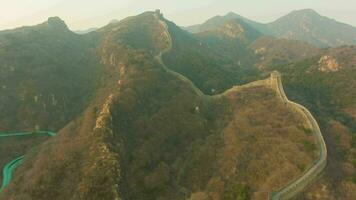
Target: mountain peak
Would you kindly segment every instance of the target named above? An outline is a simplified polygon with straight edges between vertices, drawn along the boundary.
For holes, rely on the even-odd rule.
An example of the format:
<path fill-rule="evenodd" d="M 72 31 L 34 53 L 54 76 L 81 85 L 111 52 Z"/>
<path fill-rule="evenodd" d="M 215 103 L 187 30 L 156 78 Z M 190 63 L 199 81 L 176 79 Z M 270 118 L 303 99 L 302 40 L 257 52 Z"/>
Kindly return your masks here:
<path fill-rule="evenodd" d="M 321 20 L 325 18 L 322 16 L 314 10 L 312 9 L 304 9 L 300 10 L 295 10 L 271 23 L 271 24 L 276 23 L 281 23 L 285 25 L 291 24 L 305 24 L 305 23 L 309 24 L 313 22 L 316 23 L 320 23 L 320 19 Z"/>
<path fill-rule="evenodd" d="M 61 18 L 57 17 L 50 17 L 49 19 L 48 17 L 47 23 L 49 26 L 54 28 L 61 29 L 68 29 L 67 25 L 66 24 Z"/>
<path fill-rule="evenodd" d="M 115 24 L 120 22 L 120 21 L 116 19 L 112 19 L 109 23 L 110 24 Z"/>
<path fill-rule="evenodd" d="M 317 14 L 317 13 L 314 9 L 308 8 L 304 9 L 296 10 L 294 12 L 309 13 Z"/>
<path fill-rule="evenodd" d="M 241 16 L 233 12 L 230 12 L 228 13 L 223 17 L 228 18 L 236 18 Z"/>
<path fill-rule="evenodd" d="M 299 10 L 295 10 L 290 13 L 290 15 L 300 15 L 315 16 L 320 16 L 320 14 L 314 10 L 312 9 L 303 9 Z"/>

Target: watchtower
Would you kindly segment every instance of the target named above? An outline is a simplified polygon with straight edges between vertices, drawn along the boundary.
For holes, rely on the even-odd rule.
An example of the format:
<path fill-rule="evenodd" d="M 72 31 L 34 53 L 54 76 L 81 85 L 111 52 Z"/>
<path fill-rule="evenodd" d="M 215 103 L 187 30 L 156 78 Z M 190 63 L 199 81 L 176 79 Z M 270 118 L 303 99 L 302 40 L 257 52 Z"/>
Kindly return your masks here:
<path fill-rule="evenodd" d="M 160 9 L 156 9 L 155 11 L 155 15 L 159 18 L 163 18 L 163 14 L 161 13 Z"/>

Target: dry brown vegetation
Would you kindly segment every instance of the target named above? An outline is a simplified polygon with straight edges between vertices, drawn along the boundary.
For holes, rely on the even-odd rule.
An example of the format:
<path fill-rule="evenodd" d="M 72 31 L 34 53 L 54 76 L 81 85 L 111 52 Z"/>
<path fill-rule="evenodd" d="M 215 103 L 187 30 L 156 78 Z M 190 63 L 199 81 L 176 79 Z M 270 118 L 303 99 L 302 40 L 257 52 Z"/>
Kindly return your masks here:
<path fill-rule="evenodd" d="M 130 85 L 137 87 L 136 91 L 149 92 L 162 90 L 163 96 L 147 96 L 143 93 L 132 92 L 129 88 L 123 88 L 117 98 L 113 98 L 109 104 L 105 104 L 101 112 L 93 112 L 89 108 L 82 119 L 75 121 L 62 130 L 59 137 L 46 143 L 36 157 L 36 162 L 26 162 L 17 173 L 25 170 L 23 175 L 17 176 L 13 184 L 18 187 L 10 187 L 7 194 L 24 199 L 39 199 L 74 198 L 109 199 L 118 197 L 118 191 L 123 199 L 182 199 L 187 196 L 193 199 L 234 199 L 238 196 L 256 198 L 264 192 L 278 189 L 297 176 L 309 165 L 316 156 L 316 152 L 308 152 L 301 143 L 306 140 L 313 142 L 313 136 L 305 134 L 303 120 L 298 114 L 292 112 L 279 98 L 273 89 L 259 84 L 228 92 L 223 96 L 212 98 L 202 98 L 197 96 L 184 84 L 167 74 L 161 74 L 161 78 L 167 77 L 166 85 L 154 84 L 144 90 L 140 87 L 147 87 L 148 82 L 155 79 L 147 79 L 141 84 L 137 84 L 136 79 L 141 80 L 140 76 L 131 75 Z M 26 177 L 34 177 L 29 181 L 24 181 Z M 103 130 L 93 129 L 99 125 Z M 106 108 L 110 111 L 102 116 Z M 175 87 L 174 93 L 167 92 Z"/>
<path fill-rule="evenodd" d="M 280 98 L 272 87 L 265 81 L 243 87 L 237 87 L 221 95 L 213 97 L 197 95 L 191 86 L 162 68 L 153 57 L 165 47 L 165 40 L 155 41 L 163 33 L 152 13 L 146 13 L 137 17 L 129 18 L 119 23 L 109 25 L 98 32 L 101 38 L 98 53 L 106 71 L 99 90 L 83 114 L 61 130 L 58 136 L 42 145 L 37 152 L 29 154 L 23 165 L 19 167 L 9 188 L 2 194 L 5 199 L 100 199 L 179 200 L 183 199 L 210 200 L 262 199 L 269 192 L 277 190 L 301 174 L 311 164 L 318 154 L 313 147 L 314 139 L 300 114 L 294 112 Z M 139 44 L 130 36 L 145 32 Z"/>
<path fill-rule="evenodd" d="M 287 106 L 279 100 L 274 91 L 263 86 L 254 86 L 249 88 L 245 88 L 236 93 L 228 93 L 228 99 L 232 107 L 232 116 L 217 137 L 210 137 L 205 143 L 206 148 L 200 148 L 206 151 L 210 148 L 214 149 L 215 155 L 208 165 L 201 165 L 197 164 L 199 173 L 196 177 L 201 177 L 210 173 L 210 177 L 202 189 L 212 199 L 221 199 L 220 193 L 226 188 L 231 187 L 231 184 L 242 183 L 249 187 L 253 199 L 257 199 L 265 197 L 268 192 L 276 190 L 295 178 L 303 172 L 312 162 L 316 158 L 317 152 L 309 152 L 302 146 L 303 141 L 309 141 L 314 144 L 313 136 L 307 135 L 300 127 L 304 127 L 303 120 L 299 114 L 291 112 Z M 187 183 L 195 183 L 193 172 L 188 177 Z M 214 140 L 217 145 L 210 147 L 209 146 Z M 203 155 L 207 152 L 202 152 L 197 155 Z"/>
<path fill-rule="evenodd" d="M 323 128 L 324 133 L 327 137 L 327 142 L 330 150 L 327 170 L 320 180 L 299 197 L 299 199 L 316 200 L 330 200 L 339 199 L 352 200 L 356 198 L 356 192 L 355 194 L 356 186 L 356 150 L 355 145 L 353 145 L 354 138 L 348 127 L 339 122 L 331 119 L 327 124 L 327 126 Z"/>
<path fill-rule="evenodd" d="M 283 72 L 285 83 L 287 93 L 291 99 L 304 105 L 313 113 L 319 123 L 328 148 L 328 163 L 327 168 L 320 181 L 300 196 L 300 199 L 343 199 L 352 200 L 356 198 L 354 190 L 356 184 L 355 161 L 355 147 L 356 119 L 354 113 L 356 105 L 355 87 L 356 67 L 356 50 L 355 46 L 346 46 L 342 47 L 321 50 L 317 56 L 295 63 L 290 64 L 283 66 L 276 67 L 279 71 Z M 332 59 L 338 65 L 337 70 L 333 70 L 325 71 L 320 68 L 324 63 L 319 61 L 326 56 Z"/>
<path fill-rule="evenodd" d="M 259 58 L 255 65 L 261 69 L 267 69 L 272 67 L 285 65 L 290 63 L 299 61 L 317 55 L 320 51 L 319 49 L 305 42 L 283 39 L 278 39 L 271 37 L 264 36 L 257 39 L 249 46 Z"/>

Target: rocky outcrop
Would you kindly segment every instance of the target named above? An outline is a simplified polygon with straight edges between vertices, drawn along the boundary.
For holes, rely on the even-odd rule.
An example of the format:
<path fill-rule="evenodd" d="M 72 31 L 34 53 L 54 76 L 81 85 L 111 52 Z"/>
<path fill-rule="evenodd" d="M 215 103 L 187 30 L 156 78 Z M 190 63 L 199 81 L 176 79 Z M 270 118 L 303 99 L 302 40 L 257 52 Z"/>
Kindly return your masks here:
<path fill-rule="evenodd" d="M 334 58 L 331 56 L 325 55 L 321 57 L 318 63 L 319 64 L 319 68 L 318 69 L 323 72 L 335 72 L 340 70 L 341 68 L 341 67 L 335 58 Z"/>

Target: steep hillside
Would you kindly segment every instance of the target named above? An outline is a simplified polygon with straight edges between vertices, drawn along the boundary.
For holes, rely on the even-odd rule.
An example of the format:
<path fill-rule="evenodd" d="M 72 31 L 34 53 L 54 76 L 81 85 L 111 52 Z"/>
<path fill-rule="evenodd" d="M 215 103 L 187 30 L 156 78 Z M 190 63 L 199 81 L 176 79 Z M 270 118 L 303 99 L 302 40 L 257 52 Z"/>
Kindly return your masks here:
<path fill-rule="evenodd" d="M 200 33 L 209 31 L 213 31 L 224 25 L 225 23 L 229 21 L 236 20 L 242 21 L 248 24 L 252 27 L 258 30 L 262 27 L 263 27 L 263 24 L 261 23 L 255 22 L 246 18 L 243 17 L 235 13 L 231 12 L 223 16 L 217 16 L 213 17 L 202 24 L 194 25 L 183 28 L 192 33 Z"/>
<path fill-rule="evenodd" d="M 322 180 L 305 193 L 305 195 L 300 197 L 302 199 L 322 199 L 322 197 L 328 197 L 328 199 L 354 199 L 356 196 L 354 192 L 356 187 L 356 181 L 355 149 L 356 117 L 355 113 L 356 103 L 356 95 L 355 91 L 356 81 L 356 50 L 355 46 L 346 46 L 342 47 L 327 49 L 322 51 L 317 55 L 305 60 L 296 63 L 274 68 L 283 72 L 285 79 L 287 93 L 292 99 L 303 104 L 313 112 L 319 121 L 329 149 L 329 161 L 327 171 Z"/>
<path fill-rule="evenodd" d="M 261 36 L 261 34 L 243 21 L 238 19 L 231 19 L 222 24 L 214 30 L 207 31 L 197 34 L 198 38 L 208 45 L 212 49 L 219 55 L 227 60 L 232 60 L 234 64 L 241 68 L 234 69 L 237 70 L 242 71 L 242 69 L 251 69 L 251 67 L 257 59 L 255 55 L 247 46 Z"/>
<path fill-rule="evenodd" d="M 261 36 L 261 34 L 249 25 L 243 21 L 238 19 L 230 19 L 232 20 L 228 20 L 221 24 L 216 26 L 215 29 L 212 29 L 201 32 L 202 37 L 203 36 L 215 33 L 219 37 L 223 38 L 227 38 L 239 40 L 242 44 L 246 44 L 250 43 L 255 40 L 259 37 Z"/>
<path fill-rule="evenodd" d="M 248 49 L 249 48 L 254 51 L 255 54 L 258 58 L 255 64 L 259 69 L 265 70 L 269 68 L 272 68 L 276 66 L 282 66 L 288 64 L 297 62 L 320 54 L 320 49 L 306 43 L 298 41 L 292 40 L 282 39 L 278 39 L 271 37 L 265 36 L 259 38 L 249 45 Z"/>
<path fill-rule="evenodd" d="M 337 46 L 345 44 L 354 44 L 351 39 L 356 38 L 351 27 L 325 18 L 310 10 L 294 11 L 286 17 L 266 25 L 260 24 L 231 13 L 224 17 L 217 17 L 202 25 L 201 30 L 205 30 L 195 35 L 203 35 L 212 30 L 216 30 L 232 18 L 243 20 L 251 26 L 263 33 L 287 39 L 278 39 L 270 37 L 260 37 L 248 46 L 256 56 L 254 65 L 263 71 L 268 72 L 275 70 L 283 72 L 287 93 L 294 100 L 304 105 L 312 111 L 316 116 L 321 125 L 322 131 L 326 138 L 330 157 L 327 171 L 323 178 L 309 190 L 298 198 L 303 199 L 347 199 L 351 200 L 356 198 L 355 192 L 355 139 L 356 127 L 355 108 L 356 104 L 355 83 L 355 64 L 356 54 L 354 46 L 342 46 L 337 48 L 319 49 L 309 44 L 297 40 L 305 41 L 321 47 L 330 46 Z M 282 35 L 283 31 L 297 32 L 290 35 Z M 336 40 L 345 37 L 344 41 Z M 195 26 L 197 31 L 200 26 Z M 338 30 L 343 30 L 340 34 Z"/>
<path fill-rule="evenodd" d="M 349 116 L 354 118 L 355 96 L 354 85 L 355 87 L 356 51 L 355 46 L 346 46 L 344 47 L 334 48 L 323 50 L 319 54 L 294 64 L 276 67 L 280 70 L 284 72 L 290 77 L 288 80 L 287 84 L 300 90 L 299 93 L 305 93 L 303 98 L 299 98 L 305 101 L 312 100 L 315 105 L 326 106 L 326 103 L 329 103 L 328 110 L 334 109 L 342 111 L 349 114 Z M 320 110 L 321 107 L 317 107 L 315 111 Z"/>
<path fill-rule="evenodd" d="M 211 19 L 201 25 L 196 25 L 192 27 L 188 27 L 187 29 L 195 33 L 202 32 L 209 30 L 215 29 L 227 21 L 233 19 L 238 19 L 243 21 L 262 33 L 266 35 L 273 36 L 279 38 L 297 40 L 303 41 L 319 47 L 329 47 L 347 45 L 356 44 L 356 28 L 350 25 L 338 22 L 332 19 L 322 16 L 315 11 L 310 9 L 306 9 L 302 10 L 297 10 L 292 12 L 287 15 L 280 18 L 273 22 L 264 24 L 253 21 L 240 16 L 234 13 L 230 13 L 225 16 L 218 16 Z"/>
<path fill-rule="evenodd" d="M 173 56 L 172 52 L 180 53 L 179 41 L 186 45 L 182 40 L 190 36 L 179 29 L 163 18 L 159 12 L 148 12 L 104 27 L 96 32 L 100 39 L 97 51 L 101 62 L 105 64 L 103 75 L 107 78 L 98 89 L 82 115 L 74 120 L 61 130 L 58 136 L 41 145 L 37 151 L 26 155 L 24 163 L 15 172 L 13 181 L 7 189 L 1 194 L 4 199 L 152 199 L 170 199 L 174 200 L 187 199 L 238 199 L 263 198 L 271 191 L 276 191 L 298 176 L 313 163 L 318 154 L 315 144 L 315 140 L 302 116 L 292 110 L 284 103 L 275 89 L 273 82 L 269 79 L 234 88 L 216 96 L 204 96 L 190 80 L 174 71 L 173 58 L 167 64 L 171 69 L 166 66 L 167 57 L 162 61 L 161 56 Z M 207 65 L 206 69 L 214 81 L 214 67 Z M 197 41 L 193 37 L 190 41 Z M 209 81 L 209 75 L 205 79 Z"/>
<path fill-rule="evenodd" d="M 28 135 L 30 136 L 12 137 L 1 137 L 0 140 L 0 169 L 3 169 L 5 166 L 7 164 L 15 158 L 17 158 L 32 150 L 37 146 L 45 141 L 49 138 L 47 135 Z M 2 183 L 3 174 L 1 172 L 0 177 L 0 183 Z"/>
<path fill-rule="evenodd" d="M 184 75 L 194 82 L 198 88 L 202 90 L 206 94 L 215 94 L 220 93 L 237 84 L 243 84 L 255 79 L 258 74 L 257 70 L 251 67 L 255 60 L 255 56 L 252 51 L 246 49 L 247 44 L 254 38 L 258 36 L 258 32 L 250 29 L 244 24 L 234 20 L 224 25 L 220 30 L 209 32 L 199 35 L 192 35 L 182 30 L 173 23 L 167 21 L 168 30 L 172 38 L 172 49 L 162 57 L 169 68 Z"/>
<path fill-rule="evenodd" d="M 294 11 L 287 15 L 267 25 L 267 33 L 277 37 L 282 38 L 298 40 L 304 41 L 317 46 L 321 47 L 338 46 L 345 45 L 356 44 L 356 28 L 347 24 L 341 23 L 329 18 L 320 15 L 312 9 L 302 10 Z"/>
<path fill-rule="evenodd" d="M 21 130 L 33 130 L 37 128 L 47 130 L 57 130 L 62 127 L 83 110 L 95 88 L 96 83 L 99 78 L 101 67 L 95 55 L 95 37 L 88 35 L 84 37 L 79 36 L 69 31 L 64 22 L 58 18 L 50 18 L 47 22 L 33 27 L 27 27 L 6 31 L 0 31 L 0 130 L 4 131 L 8 130 L 12 131 Z"/>

